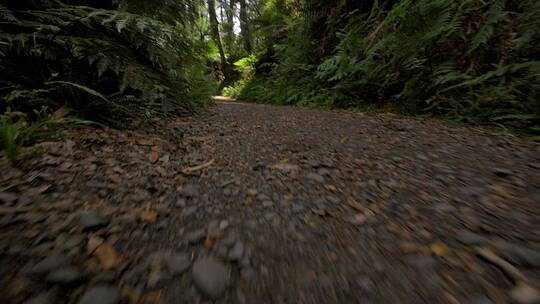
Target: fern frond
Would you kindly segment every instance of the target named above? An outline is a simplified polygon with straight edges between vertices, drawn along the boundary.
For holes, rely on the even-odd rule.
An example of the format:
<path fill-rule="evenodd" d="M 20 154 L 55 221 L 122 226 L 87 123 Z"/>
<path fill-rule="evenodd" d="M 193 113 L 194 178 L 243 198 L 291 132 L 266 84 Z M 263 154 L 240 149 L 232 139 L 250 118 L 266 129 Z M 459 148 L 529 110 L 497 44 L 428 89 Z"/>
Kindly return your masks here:
<path fill-rule="evenodd" d="M 106 102 L 110 101 L 104 96 L 98 92 L 86 86 L 79 84 L 66 81 L 49 81 L 51 82 L 46 82 L 45 85 L 67 85 L 83 91 L 91 95 L 99 98 Z"/>
<path fill-rule="evenodd" d="M 0 4 L 0 20 L 16 22 L 20 22 L 19 21 L 12 12 L 11 10 Z"/>

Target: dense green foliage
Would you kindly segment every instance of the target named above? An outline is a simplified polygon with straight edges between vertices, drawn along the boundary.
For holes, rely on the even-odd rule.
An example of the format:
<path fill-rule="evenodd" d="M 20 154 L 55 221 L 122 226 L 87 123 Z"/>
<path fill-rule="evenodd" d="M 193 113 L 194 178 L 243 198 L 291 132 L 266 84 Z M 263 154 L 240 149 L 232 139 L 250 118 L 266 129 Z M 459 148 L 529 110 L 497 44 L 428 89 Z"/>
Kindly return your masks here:
<path fill-rule="evenodd" d="M 534 132 L 539 132 L 540 110 L 540 2 L 534 0 L 512 1 L 501 0 L 489 1 L 476 0 L 332 1 L 312 0 L 301 1 L 267 0 L 260 3 L 260 15 L 255 18 L 256 53 L 259 59 L 252 67 L 253 71 L 234 86 L 226 89 L 225 93 L 243 99 L 263 102 L 341 107 L 353 107 L 369 105 L 387 106 L 413 113 L 427 111 L 480 122 L 525 127 Z"/>
<path fill-rule="evenodd" d="M 207 100 L 211 89 L 204 58 L 205 43 L 195 29 L 199 12 L 205 8 L 196 1 L 185 0 L 173 1 L 136 1 L 48 1 L 14 1 L 0 6 L 0 113 L 7 111 L 19 111 L 30 114 L 44 107 L 51 113 L 64 105 L 82 116 L 111 123 L 116 123 L 130 117 L 160 115 L 172 113 L 186 113 L 194 110 L 197 105 Z"/>
<path fill-rule="evenodd" d="M 431 112 L 465 120 L 523 128 L 540 134 L 540 2 L 533 0 L 512 1 L 454 0 L 195 0 L 103 0 L 99 1 L 79 0 L 20 0 L 0 4 L 0 113 L 23 112 L 29 122 L 37 119 L 36 113 L 50 114 L 62 107 L 76 115 L 116 125 L 131 118 L 191 112 L 207 100 L 217 81 L 224 88 L 223 94 L 247 100 L 273 103 L 336 107 L 384 107 L 411 113 Z"/>

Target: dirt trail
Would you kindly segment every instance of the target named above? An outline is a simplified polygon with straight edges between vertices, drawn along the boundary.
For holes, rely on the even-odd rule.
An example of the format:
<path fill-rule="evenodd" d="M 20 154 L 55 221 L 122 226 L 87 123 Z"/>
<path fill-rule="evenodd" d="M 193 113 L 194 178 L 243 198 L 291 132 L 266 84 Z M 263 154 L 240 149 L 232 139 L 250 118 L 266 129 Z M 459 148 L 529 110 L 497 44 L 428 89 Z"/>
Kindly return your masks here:
<path fill-rule="evenodd" d="M 145 123 L 136 131 L 80 129 L 71 141 L 41 144 L 42 154 L 26 154 L 21 170 L 12 168 L 6 162 L 0 163 L 0 193 L 0 303 L 22 303 L 27 300 L 45 301 L 35 303 L 249 303 L 509 303 L 536 303 L 540 298 L 540 146 L 430 119 L 404 119 L 388 116 L 239 103 L 220 99 L 215 106 L 195 117 Z"/>

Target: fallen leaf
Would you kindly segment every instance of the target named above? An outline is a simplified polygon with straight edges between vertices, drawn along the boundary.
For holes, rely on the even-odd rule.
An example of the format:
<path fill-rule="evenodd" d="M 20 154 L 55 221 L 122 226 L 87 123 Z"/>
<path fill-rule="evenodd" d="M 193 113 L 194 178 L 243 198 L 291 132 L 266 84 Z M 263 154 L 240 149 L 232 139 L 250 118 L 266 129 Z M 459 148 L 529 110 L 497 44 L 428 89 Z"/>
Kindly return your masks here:
<path fill-rule="evenodd" d="M 213 241 L 211 239 L 207 238 L 206 238 L 203 243 L 203 247 L 207 248 L 208 249 L 212 247 L 213 243 Z"/>
<path fill-rule="evenodd" d="M 336 186 L 330 184 L 326 184 L 324 187 L 328 190 L 333 192 L 337 191 L 337 190 Z"/>
<path fill-rule="evenodd" d="M 64 117 L 68 114 L 69 114 L 69 110 L 66 107 L 62 106 L 52 114 L 52 116 L 53 120 L 57 122 L 62 121 Z"/>
<path fill-rule="evenodd" d="M 161 290 L 154 290 L 156 291 L 151 291 L 144 294 L 137 303 L 138 304 L 159 304 L 161 299 Z"/>
<path fill-rule="evenodd" d="M 476 252 L 482 257 L 489 262 L 490 262 L 504 271 L 507 275 L 511 277 L 516 281 L 526 281 L 525 276 L 514 266 L 505 260 L 498 256 L 492 251 L 487 248 L 476 247 Z"/>
<path fill-rule="evenodd" d="M 105 270 L 113 268 L 119 264 L 120 263 L 120 259 L 117 252 L 113 247 L 113 246 L 105 242 L 98 247 L 97 248 L 94 252 L 94 256 L 96 256 L 99 261 L 100 266 Z"/>
<path fill-rule="evenodd" d="M 104 243 L 104 241 L 102 238 L 95 236 L 91 236 L 88 241 L 87 246 L 87 250 L 88 254 L 92 254 L 98 247 Z"/>
<path fill-rule="evenodd" d="M 152 146 L 153 144 L 153 142 L 151 140 L 147 139 L 141 139 L 137 140 L 137 142 L 138 145 L 147 146 Z"/>
<path fill-rule="evenodd" d="M 162 167 L 158 165 L 158 166 L 155 167 L 156 172 L 160 174 L 160 176 L 166 176 L 167 174 L 166 170 Z"/>
<path fill-rule="evenodd" d="M 123 298 L 127 299 L 130 304 L 137 304 L 141 296 L 140 293 L 140 291 L 138 291 L 134 288 L 126 285 L 122 287 L 121 291 L 120 291 Z"/>
<path fill-rule="evenodd" d="M 354 225 L 360 225 L 364 224 L 367 219 L 368 218 L 364 215 L 360 213 L 358 213 L 346 219 L 348 222 Z"/>
<path fill-rule="evenodd" d="M 41 194 L 44 193 L 50 189 L 53 186 L 49 184 L 47 185 L 43 185 L 36 188 L 35 188 L 37 193 Z"/>
<path fill-rule="evenodd" d="M 33 209 L 30 207 L 0 207 L 0 215 L 23 213 L 24 213 L 29 211 Z"/>
<path fill-rule="evenodd" d="M 284 171 L 291 171 L 298 170 L 299 168 L 299 166 L 294 164 L 286 163 L 277 163 L 270 166 L 269 167 L 269 168 Z"/>
<path fill-rule="evenodd" d="M 536 289 L 528 284 L 524 282 L 520 281 L 516 285 L 510 292 L 511 297 L 518 303 L 523 304 L 532 304 L 540 302 L 540 292 Z"/>
<path fill-rule="evenodd" d="M 184 168 L 182 171 L 184 174 L 188 174 L 199 171 L 211 166 L 214 162 L 215 160 L 213 159 L 209 161 L 200 165 L 193 166 Z"/>
<path fill-rule="evenodd" d="M 212 138 L 212 136 L 211 135 L 207 135 L 205 136 L 194 136 L 188 137 L 188 139 L 194 141 L 199 142 L 203 142 L 208 140 Z"/>
<path fill-rule="evenodd" d="M 361 212 L 365 211 L 365 208 L 359 203 L 355 201 L 349 201 L 348 203 L 350 207 L 356 210 Z"/>
<path fill-rule="evenodd" d="M 159 158 L 159 156 L 157 152 L 158 151 L 152 150 L 149 155 L 149 159 L 151 163 L 156 163 Z"/>
<path fill-rule="evenodd" d="M 345 144 L 348 140 L 348 137 L 343 137 L 340 141 L 341 144 Z"/>
<path fill-rule="evenodd" d="M 247 188 L 247 195 L 250 196 L 256 196 L 258 192 L 257 190 L 253 188 L 249 188 L 248 190 Z"/>
<path fill-rule="evenodd" d="M 140 215 L 142 220 L 149 222 L 153 222 L 156 221 L 157 217 L 157 212 L 150 210 L 143 210 Z"/>
<path fill-rule="evenodd" d="M 445 256 L 448 252 L 449 251 L 446 245 L 440 242 L 435 242 L 430 245 L 430 248 L 434 254 L 435 253 L 438 256 Z"/>
<path fill-rule="evenodd" d="M 325 210 L 317 208 L 313 208 L 312 211 L 316 214 L 322 217 L 323 217 L 328 213 Z"/>
<path fill-rule="evenodd" d="M 422 251 L 422 246 L 416 243 L 405 241 L 401 241 L 399 244 L 399 249 L 404 253 L 409 253 L 418 252 Z"/>
<path fill-rule="evenodd" d="M 8 281 L 7 286 L 1 291 L 7 293 L 3 295 L 6 295 L 10 297 L 14 297 L 20 294 L 26 290 L 27 290 L 30 285 L 31 287 L 31 283 L 28 279 L 18 275 L 16 277 Z"/>

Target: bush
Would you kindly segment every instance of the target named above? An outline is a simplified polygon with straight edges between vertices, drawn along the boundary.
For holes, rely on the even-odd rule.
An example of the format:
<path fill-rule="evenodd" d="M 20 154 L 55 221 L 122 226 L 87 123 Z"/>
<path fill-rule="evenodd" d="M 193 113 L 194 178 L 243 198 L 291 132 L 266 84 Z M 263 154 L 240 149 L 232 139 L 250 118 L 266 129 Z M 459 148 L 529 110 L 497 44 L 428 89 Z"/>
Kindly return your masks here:
<path fill-rule="evenodd" d="M 497 0 L 493 1 L 470 0 L 448 1 L 444 0 L 366 1 L 315 1 L 306 1 L 302 7 L 284 17 L 282 35 L 276 39 L 274 32 L 267 33 L 264 27 L 259 31 L 274 41 L 266 44 L 264 53 L 256 65 L 256 73 L 235 88 L 234 94 L 242 98 L 264 102 L 341 107 L 357 107 L 366 104 L 397 108 L 410 113 L 430 112 L 458 119 L 490 124 L 504 125 L 536 132 L 540 121 L 540 11 L 540 2 L 532 0 L 516 1 Z M 270 14 L 263 11 L 261 19 Z"/>
<path fill-rule="evenodd" d="M 3 150 L 7 158 L 14 162 L 16 161 L 17 153 L 20 147 L 24 145 L 28 145 L 36 143 L 40 141 L 60 138 L 63 134 L 59 130 L 55 122 L 48 116 L 43 116 L 43 113 L 37 113 L 38 119 L 33 122 L 27 122 L 25 113 L 14 113 L 10 112 L 0 116 L 0 151 Z"/>
<path fill-rule="evenodd" d="M 71 1 L 68 5 L 57 1 L 11 2 L 0 7 L 0 18 L 3 25 L 0 31 L 0 114 L 8 109 L 31 114 L 45 105 L 51 112 L 65 105 L 71 108 L 80 116 L 115 124 L 128 118 L 191 112 L 200 104 L 208 100 L 210 84 L 202 56 L 189 24 L 168 23 L 163 10 L 158 10 L 151 15 L 158 16 L 161 21 L 126 10 L 141 8 L 136 5 L 139 1 L 120 1 L 120 8 L 111 1 L 101 1 L 110 4 L 104 7 L 84 6 L 85 1 Z M 179 1 L 179 8 L 186 4 Z M 159 0 L 154 6 L 160 8 Z"/>

